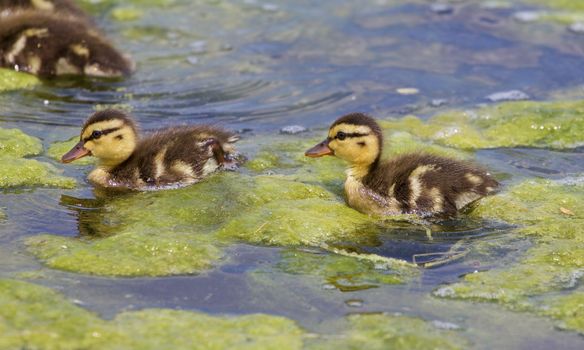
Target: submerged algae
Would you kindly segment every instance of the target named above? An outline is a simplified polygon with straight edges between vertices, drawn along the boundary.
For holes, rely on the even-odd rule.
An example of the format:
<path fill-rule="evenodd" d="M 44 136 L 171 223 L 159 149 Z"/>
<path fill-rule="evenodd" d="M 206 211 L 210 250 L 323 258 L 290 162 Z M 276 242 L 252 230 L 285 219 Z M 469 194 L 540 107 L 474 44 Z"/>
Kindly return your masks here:
<path fill-rule="evenodd" d="M 469 111 L 452 111 L 432 117 L 427 122 L 423 122 L 418 118 L 411 116 L 397 120 L 385 120 L 380 122 L 384 129 L 396 129 L 406 131 L 424 139 L 431 140 L 446 146 L 471 150 L 485 148 L 514 147 L 541 147 L 557 149 L 573 148 L 584 145 L 584 141 L 581 136 L 584 132 L 584 100 L 578 101 L 552 102 L 534 102 L 530 101 L 508 102 Z"/>
<path fill-rule="evenodd" d="M 29 74 L 18 72 L 12 70 L 0 68 L 0 92 L 12 90 L 22 89 L 31 87 L 40 83 L 40 80 L 34 76 Z"/>
<path fill-rule="evenodd" d="M 453 331 L 442 331 L 435 328 L 428 323 L 420 319 L 410 317 L 384 314 L 355 314 L 347 317 L 343 320 L 346 330 L 340 334 L 330 335 L 326 341 L 318 339 L 313 343 L 308 344 L 309 349 L 410 349 L 464 349 L 470 345 Z"/>
<path fill-rule="evenodd" d="M 442 287 L 435 291 L 433 295 L 449 298 L 496 302 L 513 309 L 523 310 L 548 315 L 540 307 L 558 291 L 575 287 L 584 273 L 584 213 L 579 210 L 584 199 L 584 186 L 580 181 L 570 185 L 552 181 L 539 180 L 525 182 L 511 188 L 505 193 L 483 199 L 482 204 L 472 215 L 484 218 L 494 218 L 518 225 L 515 234 L 528 235 L 532 240 L 533 246 L 526 251 L 522 259 L 509 267 L 474 273 L 466 275 L 461 282 Z M 568 324 L 581 324 L 583 315 L 559 312 L 553 316 Z M 581 333 L 584 329 L 578 328 Z"/>
<path fill-rule="evenodd" d="M 411 317 L 382 314 L 353 315 L 340 319 L 326 322 L 328 328 L 335 328 L 335 334 L 317 333 L 308 334 L 292 320 L 283 317 L 260 314 L 237 316 L 212 316 L 197 312 L 162 309 L 150 309 L 120 313 L 111 321 L 103 320 L 96 315 L 75 305 L 50 289 L 25 282 L 4 279 L 0 281 L 0 348 L 67 349 L 109 349 L 113 348 L 144 349 L 225 349 L 229 348 L 248 349 L 326 349 L 353 348 L 384 349 L 390 347 L 396 349 L 452 349 L 463 348 L 468 344 L 455 332 L 438 330 L 423 320 Z"/>
<path fill-rule="evenodd" d="M 193 312 L 157 309 L 149 309 L 136 312 L 125 312 L 118 315 L 111 321 L 105 321 L 94 314 L 74 305 L 58 294 L 47 288 L 13 280 L 0 280 L 0 348 L 77 349 L 133 348 L 148 349 L 157 349 L 166 348 L 173 349 L 202 348 L 208 349 L 231 348 L 258 349 L 270 348 L 287 349 L 301 349 L 303 332 L 293 321 L 280 317 L 259 314 L 235 317 L 213 316 Z"/>
<path fill-rule="evenodd" d="M 395 265 L 389 266 L 368 260 L 334 254 L 320 253 L 311 253 L 299 251 L 287 251 L 283 252 L 281 261 L 277 263 L 277 268 L 287 273 L 302 275 L 308 275 L 320 277 L 327 283 L 342 291 L 352 291 L 373 288 L 377 287 L 381 284 L 398 284 L 403 282 L 414 274 L 415 269 L 404 266 L 398 270 Z"/>

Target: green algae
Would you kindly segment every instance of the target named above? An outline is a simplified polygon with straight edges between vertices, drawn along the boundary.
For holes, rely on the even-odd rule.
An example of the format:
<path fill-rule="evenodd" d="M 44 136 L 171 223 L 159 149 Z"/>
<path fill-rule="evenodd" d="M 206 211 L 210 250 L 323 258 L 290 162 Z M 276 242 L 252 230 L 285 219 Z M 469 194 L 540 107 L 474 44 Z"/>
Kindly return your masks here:
<path fill-rule="evenodd" d="M 320 254 L 298 251 L 284 251 L 281 260 L 276 266 L 280 270 L 290 274 L 315 276 L 321 278 L 323 282 L 329 284 L 342 291 L 353 291 L 374 288 L 384 284 L 400 284 L 411 278 L 415 274 L 415 270 L 406 266 L 399 266 L 383 264 L 368 260 L 334 254 L 330 254 L 320 253 Z"/>
<path fill-rule="evenodd" d="M 210 316 L 200 313 L 160 309 L 149 309 L 136 312 L 125 312 L 118 315 L 111 321 L 105 321 L 94 314 L 72 304 L 62 296 L 47 288 L 13 280 L 0 280 L 0 348 L 7 349 L 25 348 L 34 349 L 109 349 L 113 348 L 136 349 L 188 349 L 192 348 L 217 349 L 233 348 L 252 349 L 301 349 L 303 332 L 293 321 L 281 317 L 258 314 L 234 317 L 218 316 Z"/>
<path fill-rule="evenodd" d="M 0 284 L 0 348 L 7 349 L 27 348 L 32 349 L 197 349 L 339 349 L 365 348 L 370 349 L 455 349 L 468 347 L 467 342 L 456 332 L 439 330 L 424 320 L 408 316 L 381 314 L 357 314 L 325 322 L 324 326 L 335 333 L 308 333 L 291 320 L 283 317 L 260 314 L 233 316 L 211 316 L 203 313 L 164 309 L 151 309 L 123 312 L 108 321 L 70 302 L 61 295 L 48 288 L 17 280 L 1 279 Z"/>
<path fill-rule="evenodd" d="M 523 0 L 525 1 L 553 8 L 570 11 L 584 11 L 584 5 L 581 1 L 565 0 L 556 0 L 552 1 L 546 0 Z"/>
<path fill-rule="evenodd" d="M 42 152 L 42 145 L 40 140 L 24 133 L 18 129 L 6 129 L 0 128 L 0 163 L 3 165 L 0 168 L 0 188 L 6 188 L 28 186 L 44 186 L 70 188 L 75 187 L 76 183 L 74 179 L 58 175 L 60 171 L 50 164 L 31 159 L 21 158 L 25 156 L 37 155 Z"/>
<path fill-rule="evenodd" d="M 309 343 L 307 348 L 312 349 L 436 349 L 463 349 L 470 346 L 465 340 L 454 332 L 438 330 L 423 320 L 405 316 L 381 314 L 357 314 L 349 316 L 342 320 L 346 328 L 342 334 L 330 335 L 326 341 L 318 339 L 313 344 Z"/>
<path fill-rule="evenodd" d="M 119 7 L 112 10 L 111 15 L 115 20 L 120 21 L 134 21 L 140 19 L 143 15 L 143 11 L 137 8 L 133 7 Z"/>
<path fill-rule="evenodd" d="M 36 160 L 10 157 L 0 156 L 0 162 L 2 166 L 0 169 L 0 188 L 39 186 L 70 188 L 76 187 L 76 182 L 74 179 L 57 175 L 58 171 L 55 167 L 47 163 L 40 162 Z"/>
<path fill-rule="evenodd" d="M 324 243 L 342 239 L 358 238 L 362 235 L 361 227 L 369 221 L 368 217 L 353 210 L 341 203 L 312 198 L 303 200 L 287 201 L 276 201 L 268 203 L 241 216 L 229 222 L 218 233 L 220 237 L 230 237 L 256 244 L 291 246 L 298 245 L 320 246 Z"/>
<path fill-rule="evenodd" d="M 573 181 L 556 182 L 547 180 L 529 180 L 512 187 L 506 192 L 496 196 L 484 198 L 481 205 L 471 214 L 478 217 L 502 220 L 516 225 L 515 234 L 529 236 L 532 240 L 533 246 L 527 250 L 519 261 L 507 267 L 469 274 L 459 282 L 437 289 L 433 294 L 439 297 L 472 300 L 498 303 L 513 309 L 541 313 L 541 305 L 554 298 L 556 292 L 576 287 L 584 269 L 584 214 L 581 210 L 581 204 L 584 199 L 584 185 L 576 177 Z M 572 314 L 558 311 L 553 317 L 567 324 L 581 324 L 582 314 Z M 573 325 L 572 329 L 583 330 Z"/>
<path fill-rule="evenodd" d="M 29 74 L 18 72 L 12 70 L 0 68 L 0 92 L 8 91 L 12 90 L 23 89 L 29 88 L 34 86 L 40 84 L 40 80 L 34 76 Z"/>
<path fill-rule="evenodd" d="M 564 295 L 552 298 L 551 299 L 540 312 L 555 319 L 561 321 L 560 325 L 562 328 L 569 329 L 584 333 L 584 292 L 575 292 L 569 295 Z"/>
<path fill-rule="evenodd" d="M 275 176 L 249 176 L 222 172 L 194 186 L 173 190 L 130 194 L 117 197 L 108 202 L 102 210 L 95 214 L 99 216 L 92 226 L 92 236 L 77 238 L 42 235 L 27 239 L 28 250 L 50 267 L 70 271 L 102 275 L 129 276 L 155 276 L 203 272 L 221 262 L 223 247 L 236 242 L 282 246 L 298 245 L 321 246 L 326 243 L 349 239 L 357 241 L 371 233 L 371 219 L 347 207 L 334 195 L 320 187 L 293 181 Z"/>
<path fill-rule="evenodd" d="M 123 232 L 104 239 L 88 240 L 78 240 L 50 235 L 42 235 L 33 237 L 27 240 L 28 249 L 48 266 L 62 270 L 107 276 L 156 276 L 197 273 L 211 268 L 222 256 L 221 250 L 210 241 L 208 235 L 190 234 L 151 234 L 139 232 Z"/>
<path fill-rule="evenodd" d="M 6 129 L 0 128 L 0 157 L 4 156 L 21 157 L 40 154 L 42 151 L 42 145 L 39 139 L 28 135 L 18 129 Z"/>
<path fill-rule="evenodd" d="M 60 142 L 55 142 L 48 147 L 47 154 L 48 156 L 58 161 L 62 158 L 61 157 L 74 147 L 79 141 L 79 137 L 74 137 L 66 141 Z M 95 158 L 91 157 L 85 157 L 75 161 L 75 164 L 80 165 L 86 165 L 95 163 Z"/>
<path fill-rule="evenodd" d="M 470 111 L 453 111 L 435 116 L 424 122 L 412 115 L 401 119 L 387 120 L 381 122 L 382 127 L 386 129 L 406 131 L 425 140 L 430 140 L 445 146 L 469 150 L 505 147 L 540 147 L 558 149 L 574 148 L 584 144 L 581 136 L 584 131 L 584 100 L 577 101 L 549 102 L 535 102 L 531 101 L 509 102 L 484 107 Z"/>

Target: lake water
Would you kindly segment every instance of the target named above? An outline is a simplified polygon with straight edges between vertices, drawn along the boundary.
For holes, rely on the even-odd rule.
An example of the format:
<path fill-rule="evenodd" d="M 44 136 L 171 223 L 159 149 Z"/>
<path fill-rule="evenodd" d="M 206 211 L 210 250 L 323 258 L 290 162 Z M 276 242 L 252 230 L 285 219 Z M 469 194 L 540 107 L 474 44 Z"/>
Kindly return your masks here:
<path fill-rule="evenodd" d="M 544 21 L 525 23 L 514 18 L 516 12 L 537 9 L 532 3 L 506 2 L 455 1 L 449 11 L 435 11 L 427 1 L 243 1 L 134 0 L 120 6 L 114 1 L 89 1 L 83 4 L 120 49 L 132 55 L 137 64 L 137 73 L 122 81 L 63 79 L 48 81 L 31 89 L 0 93 L 0 127 L 16 128 L 41 139 L 45 148 L 78 135 L 81 125 L 97 105 L 118 105 L 131 111 L 144 130 L 182 123 L 211 123 L 242 132 L 241 151 L 251 159 L 273 143 L 302 142 L 323 137 L 329 124 L 342 114 L 359 111 L 381 118 L 401 118 L 412 113 L 424 120 L 450 109 L 475 109 L 490 102 L 484 97 L 500 91 L 521 90 L 535 100 L 554 100 L 561 96 L 583 98 L 584 36 L 566 30 L 566 25 Z M 167 308 L 233 315 L 260 313 L 286 316 L 310 331 L 326 331 L 323 322 L 354 313 L 387 312 L 460 325 L 458 333 L 477 349 L 520 348 L 583 348 L 584 340 L 576 331 L 562 331 L 552 319 L 530 312 L 514 311 L 498 304 L 442 299 L 431 295 L 440 286 L 458 281 L 464 274 L 512 265 L 535 243 L 513 234 L 515 225 L 499 221 L 463 218 L 433 227 L 431 239 L 421 227 L 406 222 L 390 229 L 375 228 L 375 234 L 363 242 L 347 240 L 335 243 L 345 250 L 413 261 L 414 255 L 445 252 L 462 240 L 466 255 L 451 262 L 421 271 L 420 277 L 398 284 L 334 282 L 300 272 L 290 273 L 279 267 L 289 254 L 328 255 L 332 253 L 308 246 L 274 246 L 237 240 L 222 247 L 226 261 L 198 274 L 155 277 L 109 277 L 50 269 L 28 252 L 23 240 L 44 233 L 69 237 L 100 237 L 115 234 L 116 226 L 104 212 L 113 198 L 100 196 L 85 179 L 90 167 L 61 165 L 44 154 L 35 159 L 51 163 L 78 182 L 76 189 L 42 188 L 15 188 L 0 190 L 0 205 L 8 218 L 0 223 L 0 276 L 11 278 L 23 271 L 42 271 L 32 282 L 57 290 L 76 303 L 109 320 L 122 311 L 150 308 Z M 543 148 L 519 147 L 478 150 L 470 156 L 494 171 L 507 187 L 526 179 L 560 179 L 584 172 L 584 154 L 581 148 L 554 150 Z M 297 124 L 310 129 L 307 134 L 279 135 L 280 127 Z M 474 245 L 491 243 L 500 248 L 486 255 Z M 114 14 L 121 9 L 133 16 L 119 21 Z M 248 176 L 258 175 L 244 166 L 238 173 Z M 403 88 L 417 88 L 416 94 L 398 93 Z M 274 171 L 287 174 L 285 166 Z"/>

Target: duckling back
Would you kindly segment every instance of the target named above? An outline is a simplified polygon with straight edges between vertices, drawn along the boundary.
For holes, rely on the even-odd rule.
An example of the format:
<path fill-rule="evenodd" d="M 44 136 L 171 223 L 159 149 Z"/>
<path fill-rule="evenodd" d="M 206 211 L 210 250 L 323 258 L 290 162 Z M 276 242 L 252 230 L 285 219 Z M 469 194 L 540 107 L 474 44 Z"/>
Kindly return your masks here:
<path fill-rule="evenodd" d="M 209 126 L 189 126 L 187 127 L 177 127 L 156 131 L 139 142 L 133 155 L 127 160 L 110 171 L 105 180 L 97 178 L 90 179 L 103 186 L 126 187 L 139 190 L 152 189 L 174 185 L 186 185 L 198 182 L 214 172 L 231 164 L 234 160 L 234 144 L 240 138 L 236 135 L 223 129 Z"/>
<path fill-rule="evenodd" d="M 133 64 L 130 59 L 119 52 L 114 47 L 95 26 L 91 18 L 69 1 L 61 0 L 11 0 L 0 4 L 0 66 L 46 77 L 71 74 L 104 77 L 116 77 L 130 74 L 133 69 Z M 38 4 L 44 5 L 39 9 Z"/>
<path fill-rule="evenodd" d="M 68 0 L 0 0 L 0 16 L 4 15 L 4 16 L 12 14 L 19 11 L 30 10 L 40 11 L 46 13 L 51 13 L 68 14 L 79 19 L 85 19 L 89 23 L 93 23 L 93 20 L 82 9 L 78 7 L 74 1 Z"/>
<path fill-rule="evenodd" d="M 485 170 L 471 163 L 427 154 L 416 153 L 403 155 L 380 164 L 373 165 L 373 169 L 362 180 L 364 187 L 387 199 L 386 204 L 391 203 L 384 208 L 400 213 L 414 213 L 423 216 L 438 215 L 451 216 L 475 201 L 496 191 L 499 186 L 498 182 Z"/>

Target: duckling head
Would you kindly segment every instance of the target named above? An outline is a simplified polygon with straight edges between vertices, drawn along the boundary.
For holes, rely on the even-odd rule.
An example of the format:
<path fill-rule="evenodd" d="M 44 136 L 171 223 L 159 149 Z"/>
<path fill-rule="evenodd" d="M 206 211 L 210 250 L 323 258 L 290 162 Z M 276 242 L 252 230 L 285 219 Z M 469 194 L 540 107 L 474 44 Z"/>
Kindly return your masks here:
<path fill-rule="evenodd" d="M 79 142 L 67 153 L 60 159 L 64 163 L 68 163 L 80 158 L 91 155 L 99 159 L 99 165 L 110 168 L 122 163 L 130 157 L 136 148 L 138 137 L 137 128 L 135 123 L 129 116 L 118 110 L 103 110 L 95 113 L 87 120 L 82 129 Z"/>
<path fill-rule="evenodd" d="M 305 155 L 309 157 L 321 157 L 327 155 L 332 155 L 349 162 L 352 166 L 365 167 L 369 166 L 378 160 L 381 154 L 383 145 L 383 138 L 381 129 L 374 119 L 362 113 L 353 113 L 344 116 L 336 120 L 331 126 L 328 133 L 328 137 L 323 141 L 305 152 Z"/>

